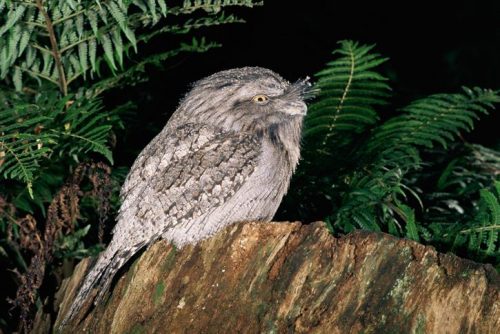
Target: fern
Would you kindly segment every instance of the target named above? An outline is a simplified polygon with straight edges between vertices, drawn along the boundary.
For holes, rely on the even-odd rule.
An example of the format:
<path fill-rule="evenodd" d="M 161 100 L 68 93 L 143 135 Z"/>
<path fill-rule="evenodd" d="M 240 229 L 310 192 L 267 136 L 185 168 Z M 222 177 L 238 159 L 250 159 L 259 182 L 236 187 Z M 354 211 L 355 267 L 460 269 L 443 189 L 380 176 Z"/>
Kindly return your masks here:
<path fill-rule="evenodd" d="M 102 103 L 98 100 L 92 100 L 82 99 L 84 100 L 72 102 L 71 106 L 64 111 L 59 113 L 60 120 L 55 120 L 56 123 L 63 124 L 63 128 L 59 129 L 51 129 L 51 132 L 58 136 L 60 140 L 59 142 L 58 153 L 61 157 L 68 156 L 72 157 L 78 162 L 78 156 L 87 154 L 89 152 L 94 152 L 102 154 L 112 165 L 113 163 L 112 152 L 108 147 L 109 134 L 112 126 L 107 119 L 108 115 L 102 111 Z"/>
<path fill-rule="evenodd" d="M 305 123 L 304 138 L 313 142 L 320 138 L 318 150 L 333 146 L 338 147 L 350 143 L 353 136 L 362 132 L 367 126 L 372 125 L 378 121 L 379 117 L 374 107 L 378 105 L 385 105 L 389 96 L 390 87 L 386 83 L 387 79 L 373 70 L 388 59 L 379 55 L 368 53 L 373 49 L 374 45 L 363 45 L 350 41 L 342 41 L 339 48 L 334 51 L 332 55 L 339 55 L 337 59 L 328 63 L 326 68 L 315 75 L 318 79 L 316 87 L 319 91 L 316 101 L 310 106 Z"/>
<path fill-rule="evenodd" d="M 3 95 L 0 100 L 0 175 L 4 178 L 17 180 L 25 183 L 31 196 L 33 196 L 32 187 L 33 180 L 39 167 L 39 161 L 47 157 L 51 150 L 50 147 L 55 140 L 54 135 L 36 131 L 36 126 L 48 121 L 51 117 L 42 114 L 37 106 L 33 104 L 22 103 L 22 101 L 7 101 Z"/>
<path fill-rule="evenodd" d="M 341 201 L 337 212 L 330 219 L 335 227 L 343 231 L 349 231 L 358 228 L 375 231 L 389 231 L 396 235 L 406 235 L 415 240 L 419 240 L 415 227 L 415 218 L 411 208 L 402 203 L 407 198 L 406 192 L 412 192 L 404 183 L 404 174 L 401 168 L 386 169 L 382 166 L 372 166 L 363 170 L 357 171 L 346 177 L 348 181 L 342 185 Z M 398 221 L 406 223 L 404 228 Z"/>
<path fill-rule="evenodd" d="M 419 171 L 411 172 L 407 177 L 407 181 L 410 187 L 418 188 L 418 192 L 426 206 L 422 214 L 424 220 L 436 223 L 443 223 L 458 222 L 465 225 L 473 218 L 472 214 L 480 190 L 491 186 L 497 178 L 497 172 L 500 168 L 500 152 L 475 144 L 463 144 L 455 143 L 448 150 L 438 147 L 430 150 L 426 148 L 423 152 L 425 163 Z"/>
<path fill-rule="evenodd" d="M 496 215 L 497 203 L 488 191 L 482 189 L 478 207 L 463 207 L 459 222 L 450 223 L 459 216 L 449 214 L 450 210 L 440 207 L 439 211 L 445 224 L 438 223 L 427 214 L 428 210 L 443 204 L 436 197 L 457 201 L 457 197 L 468 195 L 462 199 L 474 205 L 478 190 L 490 185 L 494 180 L 498 165 L 497 153 L 477 146 L 463 158 L 470 164 L 482 165 L 485 171 L 478 173 L 477 165 L 471 173 L 465 168 L 461 159 L 443 168 L 438 180 L 438 188 L 426 192 L 420 188 L 431 181 L 426 178 L 425 168 L 434 161 L 428 161 L 430 150 L 438 150 L 444 159 L 450 154 L 450 145 L 456 148 L 455 140 L 463 132 L 472 130 L 475 121 L 483 114 L 487 114 L 500 100 L 499 92 L 480 88 L 464 88 L 461 94 L 439 94 L 420 99 L 401 109 L 400 114 L 380 123 L 381 108 L 385 108 L 390 90 L 385 77 L 375 70 L 387 59 L 371 52 L 373 47 L 344 40 L 333 54 L 337 57 L 318 73 L 316 87 L 320 91 L 311 107 L 304 126 L 305 140 L 304 160 L 291 186 L 301 185 L 301 189 L 295 192 L 301 199 L 290 198 L 288 207 L 298 204 L 300 210 L 309 214 L 314 209 L 308 202 L 330 201 L 331 210 L 325 214 L 328 225 L 333 231 L 348 232 L 358 228 L 374 231 L 384 231 L 418 241 L 422 240 L 436 245 L 467 244 L 467 250 L 491 255 L 497 251 L 498 228 L 491 218 Z M 446 242 L 442 240 L 441 235 L 447 235 Z"/>
<path fill-rule="evenodd" d="M 355 182 L 356 177 L 351 175 L 346 179 L 331 177 L 335 175 L 340 176 L 355 166 L 353 151 L 363 132 L 378 121 L 379 117 L 375 108 L 386 104 L 391 93 L 386 78 L 375 71 L 378 66 L 384 63 L 388 59 L 369 52 L 375 47 L 371 45 L 364 45 L 351 41 L 341 41 L 338 48 L 332 52 L 336 59 L 328 63 L 325 69 L 316 74 L 317 82 L 314 87 L 317 92 L 315 100 L 310 104 L 305 120 L 303 133 L 304 141 L 303 160 L 293 180 L 292 188 L 299 184 L 301 189 L 297 191 L 297 198 L 288 197 L 286 200 L 294 203 L 286 207 L 294 207 L 298 210 L 297 214 L 305 219 L 312 215 L 318 219 L 322 219 L 321 213 L 315 213 L 316 208 L 307 208 L 305 203 L 299 198 L 309 198 L 312 203 L 333 202 L 331 206 L 336 207 L 340 201 L 347 202 L 347 198 L 339 199 L 336 193 L 348 182 Z M 354 217 L 359 222 L 358 226 L 370 224 L 375 227 L 374 222 L 364 222 L 363 217 Z M 352 226 L 351 218 L 346 219 L 345 229 L 350 230 Z M 339 215 L 347 217 L 343 212 Z M 340 161 L 339 156 L 345 158 Z"/>
<path fill-rule="evenodd" d="M 475 88 L 474 90 L 464 89 L 465 94 L 441 94 L 418 100 L 402 110 L 402 115 L 393 118 L 374 129 L 373 133 L 355 157 L 367 164 L 362 167 L 369 171 L 370 175 L 380 180 L 378 188 L 387 189 L 390 195 L 384 194 L 378 197 L 378 205 L 382 206 L 381 210 L 394 211 L 391 218 L 398 216 L 406 224 L 413 224 L 408 208 L 399 204 L 399 199 L 405 199 L 408 192 L 416 196 L 417 200 L 422 201 L 405 183 L 404 177 L 410 172 L 419 169 L 422 162 L 420 150 L 424 148 L 432 148 L 437 143 L 446 148 L 461 131 L 472 129 L 474 119 L 478 118 L 479 113 L 487 113 L 487 107 L 492 108 L 493 104 L 500 101 L 497 92 Z M 391 177 L 387 175 L 401 175 L 400 178 Z M 416 239 L 414 228 L 412 228 L 413 239 Z M 357 194 L 355 189 L 347 192 Z M 340 220 L 339 225 L 346 224 Z"/>
<path fill-rule="evenodd" d="M 6 99 L 9 106 L 1 117 L 0 148 L 0 175 L 6 179 L 13 179 L 26 183 L 32 196 L 32 185 L 43 160 L 49 157 L 69 155 L 76 161 L 83 154 L 96 151 L 112 163 L 112 154 L 107 143 L 112 127 L 106 120 L 110 113 L 102 112 L 99 101 L 92 101 L 96 96 L 109 89 L 144 80 L 143 73 L 147 64 L 160 66 L 161 62 L 182 52 L 203 52 L 219 45 L 203 38 L 181 43 L 178 47 L 141 59 L 135 59 L 133 64 L 124 65 L 132 50 L 137 51 L 138 43 L 146 43 L 160 34 L 169 33 L 181 34 L 196 29 L 213 25 L 244 22 L 233 15 L 226 15 L 221 10 L 225 7 L 258 5 L 252 1 L 213 1 L 195 2 L 185 1 L 182 6 L 167 8 L 165 0 L 129 1 L 117 0 L 101 1 L 89 0 L 67 1 L 28 0 L 24 1 L 1 1 L 0 6 L 0 78 L 11 82 L 17 91 L 33 91 L 33 80 L 39 84 L 42 91 L 35 102 L 28 96 L 19 95 L 15 98 L 21 102 L 15 110 L 10 107 L 14 104 Z M 160 21 L 168 14 L 182 16 L 199 9 L 208 14 L 175 25 L 159 26 Z M 114 75 L 88 85 L 82 84 L 75 95 L 71 92 L 70 85 L 80 79 L 93 79 L 97 75 L 102 75 L 104 62 Z M 63 96 L 60 100 L 55 94 L 43 91 L 46 83 L 57 85 Z M 19 119 L 28 119 L 24 127 L 11 128 L 16 120 L 13 115 L 17 115 Z M 31 111 L 33 103 L 41 103 L 37 111 Z M 35 133 L 34 126 L 43 126 L 43 131 Z M 39 124 L 40 119 L 33 114 L 45 116 L 45 121 Z M 51 103 L 39 102 L 50 95 Z M 158 24 L 154 29 L 143 29 Z M 49 115 L 49 109 L 56 113 Z"/>
<path fill-rule="evenodd" d="M 439 94 L 418 100 L 403 109 L 402 115 L 391 119 L 377 129 L 371 139 L 367 149 L 377 151 L 394 148 L 400 149 L 406 146 L 422 146 L 431 148 L 437 143 L 446 148 L 448 143 L 452 142 L 461 131 L 469 131 L 473 129 L 473 123 L 481 113 L 488 114 L 488 108 L 493 108 L 493 104 L 500 102 L 499 92 L 478 88 L 470 89 L 463 87 L 464 93 L 460 94 Z"/>
<path fill-rule="evenodd" d="M 57 85 L 63 94 L 67 94 L 69 85 L 82 77 L 87 78 L 87 72 L 92 75 L 101 73 L 100 60 L 104 60 L 113 73 L 122 69 L 125 54 L 131 47 L 136 53 L 139 41 L 145 41 L 160 33 L 194 29 L 212 25 L 242 22 L 232 15 L 227 17 L 221 11 L 224 7 L 235 6 L 244 6 L 251 7 L 259 4 L 248 0 L 232 1 L 184 1 L 183 6 L 167 8 L 165 0 L 137 0 L 133 1 L 115 0 L 104 1 L 86 0 L 73 1 L 59 0 L 52 1 L 42 0 L 27 0 L 25 1 L 4 1 L 0 7 L 0 23 L 3 17 L 6 21 L 0 24 L 0 79 L 10 78 L 17 90 L 21 90 L 27 79 L 32 78 L 37 82 L 46 81 Z M 206 16 L 176 27 L 161 27 L 143 33 L 142 28 L 158 25 L 168 14 L 179 16 L 189 14 L 198 9 L 207 12 Z M 43 65 L 37 59 L 43 59 Z"/>
<path fill-rule="evenodd" d="M 146 66 L 151 65 L 161 68 L 165 60 L 175 56 L 182 52 L 204 52 L 221 46 L 220 44 L 213 42 L 208 42 L 203 38 L 199 39 L 193 38 L 190 43 L 182 43 L 178 48 L 150 56 L 137 63 L 125 70 L 111 77 L 95 82 L 91 87 L 79 90 L 79 95 L 83 94 L 88 98 L 97 96 L 110 89 L 116 88 L 120 88 L 146 80 L 144 73 L 146 69 Z"/>
<path fill-rule="evenodd" d="M 25 182 L 31 196 L 33 196 L 32 187 L 32 183 L 35 173 L 39 166 L 38 161 L 45 157 L 49 150 L 45 145 L 50 141 L 50 136 L 45 135 L 41 136 L 26 134 L 17 134 L 13 135 L 3 136 L 0 142 L 0 151 L 3 157 L 1 161 L 0 172 L 3 177 L 20 181 Z"/>
<path fill-rule="evenodd" d="M 67 156 L 77 161 L 89 152 L 95 152 L 104 156 L 109 162 L 113 162 L 112 155 L 108 143 L 112 122 L 116 124 L 117 120 L 109 119 L 109 114 L 102 112 L 102 105 L 100 100 L 90 100 L 82 98 L 75 100 L 72 95 L 59 99 L 57 92 L 47 91 L 37 97 L 28 104 L 15 94 L 4 94 L 0 102 L 0 174 L 3 178 L 17 180 L 26 184 L 30 194 L 33 198 L 32 185 L 40 171 L 41 166 L 55 156 L 59 159 L 63 159 Z"/>
<path fill-rule="evenodd" d="M 466 256 L 473 257 L 479 260 L 487 260 L 496 262 L 500 261 L 500 243 L 498 239 L 500 231 L 500 182 L 496 182 L 493 190 L 489 189 L 482 189 L 480 192 L 480 197 L 475 210 L 475 213 L 468 222 L 451 224 L 449 223 L 434 223 L 429 226 L 437 242 L 451 247 L 454 252 L 463 252 Z"/>

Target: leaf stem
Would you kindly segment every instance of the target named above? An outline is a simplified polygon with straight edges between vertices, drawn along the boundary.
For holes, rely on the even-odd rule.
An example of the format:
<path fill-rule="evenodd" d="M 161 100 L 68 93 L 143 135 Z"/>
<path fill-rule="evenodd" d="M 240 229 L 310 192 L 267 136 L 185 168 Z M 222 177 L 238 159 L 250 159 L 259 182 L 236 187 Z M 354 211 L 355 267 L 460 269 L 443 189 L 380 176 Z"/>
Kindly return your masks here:
<path fill-rule="evenodd" d="M 500 230 L 500 225 L 493 225 L 489 226 L 486 226 L 474 228 L 472 228 L 460 231 L 461 234 L 468 234 L 477 232 L 492 231 L 496 230 Z"/>
<path fill-rule="evenodd" d="M 66 80 L 64 69 L 61 61 L 61 57 L 57 42 L 56 36 L 51 19 L 50 18 L 43 5 L 43 0 L 36 0 L 36 4 L 40 12 L 44 17 L 47 31 L 48 31 L 51 44 L 52 48 L 52 54 L 54 58 L 57 68 L 59 76 L 58 81 L 59 79 L 59 85 L 60 89 L 65 97 L 68 93 L 68 86 Z"/>
<path fill-rule="evenodd" d="M 60 83 L 53 79 L 48 76 L 41 73 L 35 72 L 19 66 L 15 65 L 15 67 L 20 69 L 20 70 L 28 73 L 34 76 L 37 76 L 55 84 L 56 85 L 60 85 L 58 84 Z"/>
<path fill-rule="evenodd" d="M 333 134 L 333 130 L 337 124 L 337 120 L 342 109 L 348 93 L 349 93 L 353 79 L 356 65 L 356 60 L 353 47 L 351 44 L 348 44 L 349 51 L 350 65 L 348 80 L 343 91 L 342 95 L 336 108 L 336 110 L 332 121 L 331 119 L 327 134 L 324 139 L 322 144 L 324 147 L 327 143 L 327 141 Z"/>

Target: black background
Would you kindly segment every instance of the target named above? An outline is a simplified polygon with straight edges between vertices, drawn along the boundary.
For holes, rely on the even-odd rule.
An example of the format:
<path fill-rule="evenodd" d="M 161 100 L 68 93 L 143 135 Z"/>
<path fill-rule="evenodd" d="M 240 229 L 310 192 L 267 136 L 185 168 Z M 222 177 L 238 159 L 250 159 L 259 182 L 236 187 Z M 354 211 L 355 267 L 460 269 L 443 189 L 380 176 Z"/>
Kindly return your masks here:
<path fill-rule="evenodd" d="M 299 2 L 266 0 L 262 7 L 229 11 L 245 19 L 247 23 L 221 26 L 200 30 L 196 34 L 221 43 L 223 47 L 200 54 L 184 54 L 166 62 L 163 71 L 155 68 L 148 69 L 149 82 L 112 95 L 109 99 L 114 102 L 132 99 L 139 105 L 138 113 L 126 121 L 126 133 L 119 137 L 116 153 L 118 164 L 130 165 L 137 154 L 163 126 L 192 82 L 220 70 L 244 66 L 262 66 L 272 69 L 291 81 L 316 73 L 332 58 L 331 53 L 339 40 L 350 39 L 369 44 L 376 44 L 376 51 L 391 59 L 382 67 L 383 73 L 390 78 L 394 93 L 391 109 L 383 111 L 388 117 L 413 99 L 435 93 L 457 93 L 462 85 L 499 89 L 500 67 L 500 1 L 494 1 L 422 1 L 385 2 L 377 1 L 364 2 L 352 1 L 305 1 Z M 473 133 L 466 136 L 467 140 L 498 148 L 498 114 L 493 113 L 481 119 Z M 175 47 L 186 36 L 164 36 L 147 46 L 147 52 L 156 52 Z"/>

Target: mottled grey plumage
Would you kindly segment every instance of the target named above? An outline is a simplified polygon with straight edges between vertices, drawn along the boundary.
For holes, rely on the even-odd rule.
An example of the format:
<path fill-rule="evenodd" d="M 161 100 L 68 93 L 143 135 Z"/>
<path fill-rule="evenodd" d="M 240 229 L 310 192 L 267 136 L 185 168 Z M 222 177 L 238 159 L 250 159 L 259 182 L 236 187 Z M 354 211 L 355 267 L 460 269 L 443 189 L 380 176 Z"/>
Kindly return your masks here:
<path fill-rule="evenodd" d="M 308 86 L 307 80 L 291 84 L 270 70 L 256 67 L 247 67 L 219 72 L 197 82 L 186 96 L 163 130 L 148 144 L 135 161 L 121 191 L 122 204 L 114 231 L 113 239 L 86 278 L 66 318 L 71 318 L 81 306 L 93 288 L 100 288 L 95 302 L 102 298 L 117 270 L 141 248 L 161 238 L 171 241 L 180 247 L 194 243 L 211 235 L 229 224 L 244 221 L 271 221 L 289 185 L 290 178 L 299 160 L 300 138 L 303 117 L 307 111 L 303 98 Z"/>

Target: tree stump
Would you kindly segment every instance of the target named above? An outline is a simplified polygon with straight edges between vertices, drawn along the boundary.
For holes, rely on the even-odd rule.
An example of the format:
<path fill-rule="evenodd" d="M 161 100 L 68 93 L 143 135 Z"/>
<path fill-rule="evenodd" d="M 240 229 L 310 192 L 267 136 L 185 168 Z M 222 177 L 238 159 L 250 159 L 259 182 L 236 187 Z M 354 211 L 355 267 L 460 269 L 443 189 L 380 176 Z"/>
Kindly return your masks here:
<path fill-rule="evenodd" d="M 79 321 L 74 321 L 61 330 L 65 333 L 354 333 L 498 333 L 500 326 L 499 276 L 493 267 L 462 259 L 450 254 L 440 254 L 433 248 L 385 234 L 360 231 L 338 238 L 333 237 L 321 222 L 305 225 L 297 223 L 243 223 L 233 225 L 197 245 L 177 249 L 162 240 L 151 246 L 120 274 L 111 293 L 103 303 L 80 312 Z M 78 265 L 72 277 L 64 283 L 59 293 L 61 307 L 55 329 L 68 308 L 90 261 L 86 259 Z"/>

